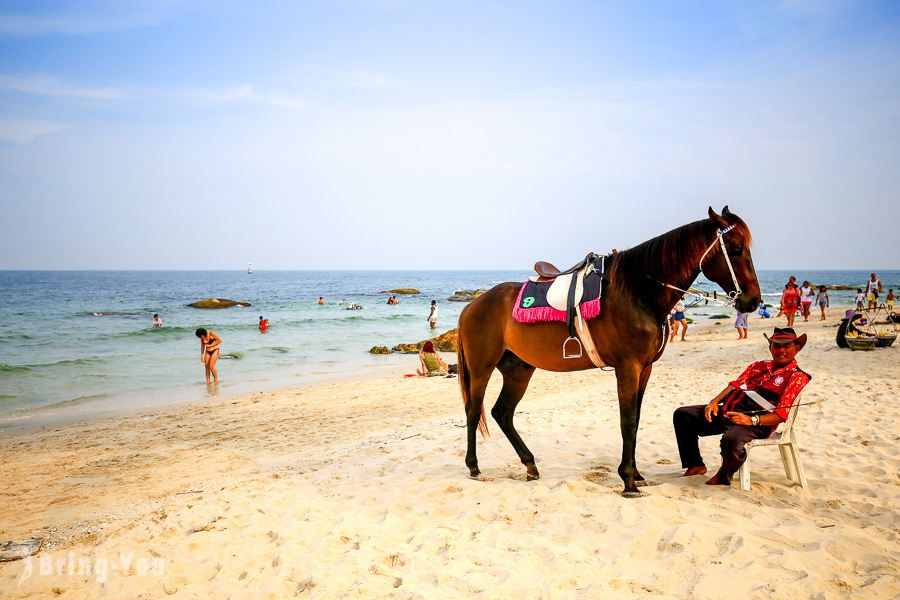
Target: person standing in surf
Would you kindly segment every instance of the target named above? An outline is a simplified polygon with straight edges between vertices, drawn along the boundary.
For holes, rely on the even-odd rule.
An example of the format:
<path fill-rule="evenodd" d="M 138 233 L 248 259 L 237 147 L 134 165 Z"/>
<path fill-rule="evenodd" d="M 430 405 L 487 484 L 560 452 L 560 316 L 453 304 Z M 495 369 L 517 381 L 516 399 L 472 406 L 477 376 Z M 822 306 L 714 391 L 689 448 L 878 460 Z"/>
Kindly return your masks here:
<path fill-rule="evenodd" d="M 204 328 L 199 328 L 195 331 L 195 335 L 201 340 L 201 361 L 205 366 L 206 383 L 211 383 L 210 378 L 212 374 L 213 382 L 217 382 L 217 372 L 215 366 L 219 356 L 219 346 L 221 342 L 221 338 L 214 332 L 205 330 Z"/>
<path fill-rule="evenodd" d="M 431 305 L 431 311 L 429 316 L 427 320 L 429 321 L 431 329 L 435 329 L 436 323 L 438 316 L 438 308 L 435 300 L 432 300 Z"/>

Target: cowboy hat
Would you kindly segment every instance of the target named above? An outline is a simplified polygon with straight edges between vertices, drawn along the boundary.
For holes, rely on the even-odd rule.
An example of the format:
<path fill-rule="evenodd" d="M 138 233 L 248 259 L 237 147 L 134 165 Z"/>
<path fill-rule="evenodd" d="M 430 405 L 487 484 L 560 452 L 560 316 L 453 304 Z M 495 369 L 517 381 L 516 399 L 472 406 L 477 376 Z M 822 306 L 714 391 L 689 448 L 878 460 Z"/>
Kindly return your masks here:
<path fill-rule="evenodd" d="M 763 334 L 769 343 L 770 344 L 785 344 L 793 342 L 796 343 L 798 352 L 804 347 L 807 341 L 807 334 L 805 333 L 798 337 L 793 328 L 788 327 L 784 328 L 775 327 L 771 338 L 765 334 Z"/>

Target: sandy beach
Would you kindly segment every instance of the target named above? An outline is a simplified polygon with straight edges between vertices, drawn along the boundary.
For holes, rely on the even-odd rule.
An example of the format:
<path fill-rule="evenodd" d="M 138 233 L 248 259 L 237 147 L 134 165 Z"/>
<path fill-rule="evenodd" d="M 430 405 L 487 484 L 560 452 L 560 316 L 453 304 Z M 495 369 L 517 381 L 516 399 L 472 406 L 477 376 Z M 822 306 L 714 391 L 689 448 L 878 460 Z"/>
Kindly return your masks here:
<path fill-rule="evenodd" d="M 470 481 L 464 464 L 465 432 L 457 379 L 386 376 L 183 404 L 38 432 L 0 437 L 0 541 L 44 537 L 44 551 L 30 561 L 0 562 L 0 596 L 7 598 L 680 598 L 894 598 L 900 595 L 900 390 L 897 347 L 862 353 L 838 349 L 834 342 L 836 315 L 827 321 L 794 324 L 811 339 L 797 360 L 813 378 L 802 399 L 823 402 L 802 408 L 796 425 L 810 490 L 802 490 L 786 478 L 776 449 L 760 448 L 751 453 L 752 491 L 704 485 L 705 476 L 682 478 L 671 421 L 675 407 L 708 401 L 752 361 L 768 357 L 762 333 L 785 321 L 753 317 L 748 341 L 738 341 L 730 319 L 690 327 L 687 341 L 671 343 L 655 368 L 645 398 L 637 452 L 638 466 L 651 483 L 642 499 L 623 499 L 617 470 L 621 449 L 614 373 L 595 370 L 572 374 L 537 373 L 517 414 L 517 427 L 536 457 L 543 478 L 529 483 L 508 441 L 491 421 L 491 437 L 479 441 L 479 459 L 486 481 Z M 719 466 L 717 436 L 700 442 L 708 467 Z M 497 397 L 500 376 L 493 378 L 487 398 Z"/>

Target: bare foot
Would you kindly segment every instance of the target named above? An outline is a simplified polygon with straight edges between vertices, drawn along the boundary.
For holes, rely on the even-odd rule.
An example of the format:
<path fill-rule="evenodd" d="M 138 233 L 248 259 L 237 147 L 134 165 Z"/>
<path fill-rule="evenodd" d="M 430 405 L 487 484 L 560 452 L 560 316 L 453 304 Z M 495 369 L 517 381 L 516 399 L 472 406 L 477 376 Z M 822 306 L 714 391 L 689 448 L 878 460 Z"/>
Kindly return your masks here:
<path fill-rule="evenodd" d="M 716 474 L 713 477 L 706 482 L 705 481 L 706 485 L 730 485 L 730 483 L 728 482 L 720 482 Z"/>
<path fill-rule="evenodd" d="M 689 476 L 698 475 L 702 475 L 707 473 L 707 467 L 700 465 L 702 466 L 696 466 L 688 468 L 682 476 L 684 477 Z"/>

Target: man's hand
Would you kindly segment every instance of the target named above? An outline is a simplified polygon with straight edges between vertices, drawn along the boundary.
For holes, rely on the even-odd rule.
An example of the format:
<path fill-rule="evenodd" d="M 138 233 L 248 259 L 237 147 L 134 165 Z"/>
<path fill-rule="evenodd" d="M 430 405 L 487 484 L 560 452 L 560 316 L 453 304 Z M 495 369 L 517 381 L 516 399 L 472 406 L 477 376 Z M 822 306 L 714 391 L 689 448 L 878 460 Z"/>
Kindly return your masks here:
<path fill-rule="evenodd" d="M 704 410 L 704 414 L 708 422 L 711 422 L 712 416 L 717 415 L 719 408 L 718 404 L 716 400 L 707 405 Z"/>
<path fill-rule="evenodd" d="M 734 412 L 729 412 L 725 415 L 733 422 L 731 423 L 742 425 L 751 426 L 752 422 L 750 416 L 742 413 Z"/>

